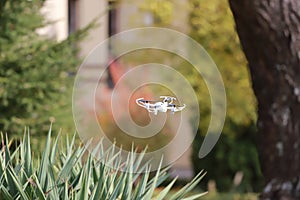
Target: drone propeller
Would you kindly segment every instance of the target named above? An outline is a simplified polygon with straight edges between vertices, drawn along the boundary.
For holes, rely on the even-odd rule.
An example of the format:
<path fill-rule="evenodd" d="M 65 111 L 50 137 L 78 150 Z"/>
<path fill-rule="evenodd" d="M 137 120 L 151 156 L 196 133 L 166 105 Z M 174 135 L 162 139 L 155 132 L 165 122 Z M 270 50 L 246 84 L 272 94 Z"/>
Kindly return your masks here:
<path fill-rule="evenodd" d="M 140 106 L 146 108 L 148 111 L 150 108 L 150 104 L 154 103 L 154 101 L 144 100 L 144 98 L 138 98 L 140 99 L 136 99 L 136 103 Z"/>
<path fill-rule="evenodd" d="M 175 97 L 167 96 L 160 96 L 160 98 L 164 98 L 163 102 L 168 102 L 169 104 L 173 102 L 173 100 L 177 100 L 176 99 Z"/>
<path fill-rule="evenodd" d="M 174 104 L 170 104 L 166 107 L 170 108 L 170 109 L 173 114 L 176 112 L 183 110 L 186 106 L 184 103 L 183 106 L 179 106 Z"/>
<path fill-rule="evenodd" d="M 141 99 L 137 99 L 136 101 L 143 103 L 154 103 L 156 101 L 152 101 Z"/>

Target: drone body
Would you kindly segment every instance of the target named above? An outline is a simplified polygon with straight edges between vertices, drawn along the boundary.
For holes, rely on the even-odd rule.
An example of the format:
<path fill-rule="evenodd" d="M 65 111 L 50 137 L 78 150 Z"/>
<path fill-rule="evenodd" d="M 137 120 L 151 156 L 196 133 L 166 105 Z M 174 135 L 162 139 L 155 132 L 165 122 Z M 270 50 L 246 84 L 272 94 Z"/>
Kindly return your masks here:
<path fill-rule="evenodd" d="M 165 96 L 161 96 L 159 97 L 164 99 L 163 100 L 158 102 L 154 101 L 144 100 L 144 98 L 140 98 L 136 99 L 136 103 L 140 106 L 147 109 L 148 111 L 149 112 L 153 112 L 156 116 L 158 113 L 159 112 L 167 112 L 169 109 L 174 115 L 174 113 L 182 110 L 185 108 L 185 104 L 182 105 L 184 106 L 180 106 L 173 104 L 173 101 L 177 99 L 175 97 Z"/>

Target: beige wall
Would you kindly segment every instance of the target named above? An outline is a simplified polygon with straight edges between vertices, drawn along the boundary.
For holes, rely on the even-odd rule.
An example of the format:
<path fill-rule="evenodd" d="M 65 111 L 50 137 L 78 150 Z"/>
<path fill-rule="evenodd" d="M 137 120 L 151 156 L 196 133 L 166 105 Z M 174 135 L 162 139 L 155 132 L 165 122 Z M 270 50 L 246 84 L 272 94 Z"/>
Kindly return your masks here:
<path fill-rule="evenodd" d="M 107 8 L 108 10 L 107 1 L 105 0 L 78 0 L 77 9 L 78 14 L 77 15 L 77 27 L 82 28 L 89 24 L 93 20 L 97 18 L 97 22 L 101 25 L 91 31 L 87 39 L 84 40 L 81 44 L 81 56 L 85 56 L 99 44 L 103 41 L 108 38 L 108 13 Z M 87 61 L 92 65 L 97 65 L 102 64 L 106 61 L 107 57 L 107 51 L 105 54 L 99 52 L 99 56 L 95 56 Z"/>
<path fill-rule="evenodd" d="M 89 35 L 81 44 L 81 51 L 80 56 L 84 57 L 100 43 L 105 40 L 108 36 L 108 15 L 107 10 L 108 8 L 106 0 L 76 0 L 76 8 L 75 12 L 76 14 L 75 21 L 76 25 L 76 29 L 82 28 L 86 26 L 93 20 L 97 18 L 100 26 L 91 30 Z M 59 41 L 65 39 L 68 35 L 68 0 L 46 0 L 45 4 L 41 11 L 41 12 L 45 17 L 48 21 L 54 21 L 56 22 L 38 30 L 38 33 L 54 38 Z M 95 65 L 103 64 L 107 58 L 107 51 L 104 55 L 102 51 L 101 56 L 94 57 L 89 60 L 90 64 Z"/>
<path fill-rule="evenodd" d="M 41 13 L 45 16 L 46 20 L 50 21 L 54 23 L 38 30 L 39 33 L 44 35 L 48 35 L 49 37 L 54 38 L 59 41 L 63 40 L 64 39 L 68 36 L 68 1 L 66 0 L 46 0 L 46 1 L 43 8 L 41 9 Z"/>

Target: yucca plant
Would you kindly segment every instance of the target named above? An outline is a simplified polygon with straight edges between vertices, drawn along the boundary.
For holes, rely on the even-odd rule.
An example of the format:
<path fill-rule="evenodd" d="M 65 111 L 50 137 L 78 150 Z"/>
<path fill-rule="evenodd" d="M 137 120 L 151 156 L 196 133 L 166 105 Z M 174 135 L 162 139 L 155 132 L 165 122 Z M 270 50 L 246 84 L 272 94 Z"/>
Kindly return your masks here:
<path fill-rule="evenodd" d="M 201 172 L 192 181 L 182 188 L 171 194 L 169 193 L 176 180 L 173 180 L 158 193 L 155 189 L 169 178 L 168 169 L 159 167 L 154 176 L 150 176 L 150 164 L 141 165 L 143 154 L 137 156 L 133 153 L 129 154 L 126 163 L 122 161 L 120 153 L 116 152 L 113 145 L 109 150 L 103 151 L 101 142 L 95 150 L 99 156 L 105 158 L 105 161 L 94 158 L 93 153 L 88 153 L 87 149 L 83 146 L 77 147 L 75 144 L 75 135 L 70 143 L 67 138 L 64 149 L 58 147 L 59 135 L 52 143 L 51 138 L 51 128 L 50 128 L 42 155 L 33 155 L 31 148 L 29 131 L 26 132 L 23 139 L 15 150 L 11 150 L 9 140 L 1 134 L 2 146 L 0 153 L 0 199 L 14 200 L 15 199 L 55 199 L 110 200 L 120 199 L 121 200 L 139 200 L 144 199 L 148 200 L 152 199 L 161 200 L 166 198 L 171 199 L 181 199 L 190 200 L 199 198 L 206 193 L 197 194 L 187 197 L 188 193 L 199 183 L 205 173 Z"/>

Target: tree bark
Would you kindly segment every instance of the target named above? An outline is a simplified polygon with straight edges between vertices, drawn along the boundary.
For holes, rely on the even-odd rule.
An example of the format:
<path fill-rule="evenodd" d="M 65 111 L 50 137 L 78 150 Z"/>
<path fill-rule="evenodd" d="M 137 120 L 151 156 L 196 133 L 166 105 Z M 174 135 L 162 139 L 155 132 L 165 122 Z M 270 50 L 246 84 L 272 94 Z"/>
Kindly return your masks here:
<path fill-rule="evenodd" d="M 266 182 L 264 189 L 260 195 L 260 199 L 274 199 L 279 200 L 300 199 L 300 88 L 300 0 L 229 0 L 230 6 L 233 13 L 236 24 L 236 28 L 245 54 L 248 61 L 254 92 L 257 98 L 258 106 L 258 119 L 257 124 L 259 135 L 259 146 L 260 158 L 262 169 Z"/>

